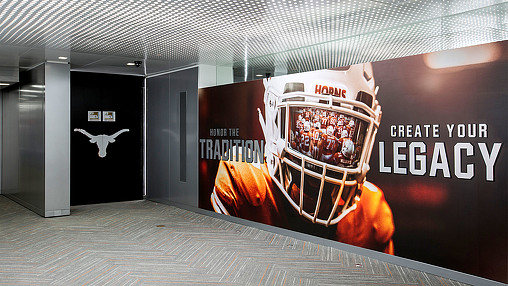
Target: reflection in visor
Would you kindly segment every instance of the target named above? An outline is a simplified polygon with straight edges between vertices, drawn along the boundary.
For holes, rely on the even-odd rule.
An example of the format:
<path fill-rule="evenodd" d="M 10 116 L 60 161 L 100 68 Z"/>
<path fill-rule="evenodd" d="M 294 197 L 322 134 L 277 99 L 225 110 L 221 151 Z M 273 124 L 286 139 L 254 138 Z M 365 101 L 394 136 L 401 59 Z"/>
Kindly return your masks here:
<path fill-rule="evenodd" d="M 354 117 L 335 111 L 318 108 L 300 107 L 290 107 L 289 145 L 292 149 L 299 152 L 304 155 L 327 164 L 348 168 L 356 168 L 359 162 L 368 125 L 366 122 Z"/>

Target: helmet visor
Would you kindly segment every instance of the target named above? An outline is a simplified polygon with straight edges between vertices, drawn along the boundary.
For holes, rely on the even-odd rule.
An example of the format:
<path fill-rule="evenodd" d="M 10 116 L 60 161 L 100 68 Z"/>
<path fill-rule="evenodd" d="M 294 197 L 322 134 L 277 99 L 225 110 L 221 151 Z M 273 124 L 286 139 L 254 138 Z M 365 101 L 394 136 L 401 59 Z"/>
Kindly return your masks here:
<path fill-rule="evenodd" d="M 289 149 L 308 157 L 316 161 L 334 166 L 351 169 L 357 168 L 363 151 L 365 137 L 368 131 L 369 123 L 350 114 L 339 112 L 341 111 L 326 108 L 295 106 L 289 107 L 289 132 L 287 140 Z"/>

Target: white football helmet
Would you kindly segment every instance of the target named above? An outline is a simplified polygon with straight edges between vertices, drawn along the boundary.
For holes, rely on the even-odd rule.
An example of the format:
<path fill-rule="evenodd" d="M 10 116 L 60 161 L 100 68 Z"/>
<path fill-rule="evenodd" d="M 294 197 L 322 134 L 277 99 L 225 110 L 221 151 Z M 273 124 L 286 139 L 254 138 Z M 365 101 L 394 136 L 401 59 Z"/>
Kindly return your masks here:
<path fill-rule="evenodd" d="M 343 141 L 342 145 L 342 149 L 341 150 L 342 154 L 348 158 L 352 156 L 353 156 L 354 149 L 354 145 L 353 141 L 348 138 L 347 139 Z"/>
<path fill-rule="evenodd" d="M 329 136 L 333 136 L 333 135 L 335 131 L 334 127 L 332 126 L 328 126 L 327 129 L 327 135 Z"/>
<path fill-rule="evenodd" d="M 362 186 L 369 168 L 369 162 L 381 116 L 381 107 L 376 99 L 377 89 L 374 81 L 372 65 L 368 63 L 342 68 L 316 71 L 270 78 L 264 80 L 265 90 L 264 98 L 265 110 L 264 118 L 259 108 L 259 118 L 266 141 L 265 151 L 267 166 L 272 179 L 299 214 L 315 223 L 327 226 L 338 223 L 343 217 L 356 208 L 356 203 L 360 198 Z M 290 134 L 295 131 L 298 115 L 307 110 L 314 112 L 325 111 L 354 120 L 355 132 L 347 151 L 352 152 L 350 157 L 345 159 L 338 153 L 336 163 L 325 162 L 292 148 Z M 349 150 L 355 145 L 356 150 Z"/>
<path fill-rule="evenodd" d="M 310 131 L 311 125 L 309 124 L 311 123 L 307 121 L 305 122 L 304 123 L 304 131 L 306 132 Z"/>

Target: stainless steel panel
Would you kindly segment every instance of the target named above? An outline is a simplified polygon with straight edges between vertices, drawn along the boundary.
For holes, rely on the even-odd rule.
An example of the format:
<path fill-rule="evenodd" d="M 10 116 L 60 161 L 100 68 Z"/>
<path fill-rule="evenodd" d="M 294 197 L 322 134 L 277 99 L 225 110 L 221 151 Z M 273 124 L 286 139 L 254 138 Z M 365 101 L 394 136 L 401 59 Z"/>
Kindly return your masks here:
<path fill-rule="evenodd" d="M 49 216 L 69 214 L 69 168 L 70 156 L 69 152 L 70 120 L 70 98 L 69 65 L 44 64 L 20 74 L 20 83 L 3 90 L 2 136 L 2 193 L 42 216 Z M 49 74 L 46 78 L 46 68 Z"/>
<path fill-rule="evenodd" d="M 2 90 L 2 122 L 1 126 L 2 132 L 2 142 L 1 146 L 2 158 L 1 188 L 4 195 L 15 194 L 18 192 L 18 164 L 19 160 L 18 139 L 18 125 L 19 109 L 18 111 L 19 97 L 18 86 L 17 84 Z"/>
<path fill-rule="evenodd" d="M 19 190 L 16 195 L 16 199 L 22 202 L 27 207 L 41 215 L 44 215 L 44 205 L 45 201 L 44 192 L 44 103 L 45 96 L 44 83 L 44 65 L 41 65 L 31 70 L 20 74 L 19 109 L 19 181 Z"/>
<path fill-rule="evenodd" d="M 146 198 L 154 200 L 165 201 L 169 201 L 170 170 L 169 155 L 170 146 L 169 137 L 170 130 L 169 123 L 169 74 L 159 76 L 146 79 L 146 177 Z"/>
<path fill-rule="evenodd" d="M 2 136 L 3 130 L 1 123 L 0 124 L 0 196 L 2 193 L 2 175 L 1 177 L 2 171 L 2 153 L 3 155 L 2 148 L 3 144 L 2 140 L 3 140 Z M 3 112 L 3 93 L 0 89 L 0 122 L 2 122 Z"/>
<path fill-rule="evenodd" d="M 44 182 L 45 196 L 45 217 L 53 216 L 66 215 L 70 214 L 70 104 L 70 64 L 46 63 L 45 68 L 45 96 L 44 129 L 45 178 Z"/>
<path fill-rule="evenodd" d="M 1 62 L 0 65 L 0 82 L 9 82 L 14 83 L 19 81 L 19 67 L 17 66 L 1 66 Z"/>

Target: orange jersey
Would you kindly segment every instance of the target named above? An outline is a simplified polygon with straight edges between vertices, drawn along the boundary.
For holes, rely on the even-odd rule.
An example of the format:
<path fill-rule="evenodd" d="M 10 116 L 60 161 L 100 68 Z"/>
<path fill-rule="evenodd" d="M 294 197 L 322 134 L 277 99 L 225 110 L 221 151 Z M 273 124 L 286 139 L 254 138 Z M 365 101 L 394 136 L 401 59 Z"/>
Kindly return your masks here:
<path fill-rule="evenodd" d="M 323 115 L 320 119 L 321 126 L 325 128 L 326 128 L 326 127 L 328 124 L 328 119 L 329 121 L 328 117 L 324 116 Z"/>
<path fill-rule="evenodd" d="M 317 144 L 321 138 L 323 133 L 320 129 L 314 128 L 312 128 L 311 131 L 312 136 L 311 140 L 312 144 L 317 145 Z"/>
<path fill-rule="evenodd" d="M 339 126 L 335 129 L 334 136 L 337 138 L 341 138 L 342 132 L 344 130 L 344 126 Z"/>
<path fill-rule="evenodd" d="M 328 135 L 324 135 L 323 138 L 322 153 L 325 155 L 331 155 L 337 151 L 339 146 L 339 141 L 336 137 L 332 135 L 333 136 Z"/>
<path fill-rule="evenodd" d="M 328 124 L 335 127 L 336 126 L 338 122 L 337 117 L 333 116 L 330 116 L 329 121 L 330 124 Z"/>
<path fill-rule="evenodd" d="M 347 215 L 336 224 L 328 227 L 316 224 L 300 216 L 291 206 L 277 186 L 272 180 L 265 164 L 254 164 L 232 161 L 220 161 L 215 183 L 214 194 L 230 215 L 275 226 L 299 231 L 349 244 L 392 254 L 394 253 L 392 238 L 394 227 L 392 212 L 385 199 L 382 191 L 372 183 L 366 182 L 363 186 L 361 198 L 356 209 Z"/>
<path fill-rule="evenodd" d="M 305 153 L 309 153 L 310 151 L 310 150 L 311 132 L 302 132 L 304 133 L 300 134 L 300 141 L 299 139 L 300 147 L 300 151 Z"/>

